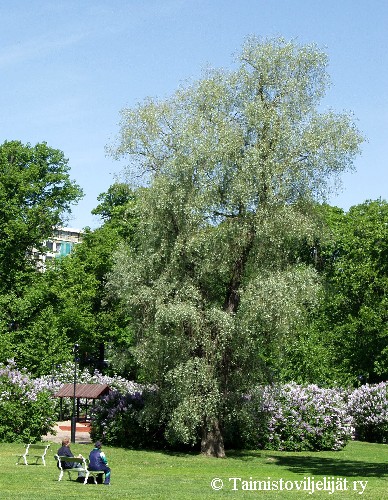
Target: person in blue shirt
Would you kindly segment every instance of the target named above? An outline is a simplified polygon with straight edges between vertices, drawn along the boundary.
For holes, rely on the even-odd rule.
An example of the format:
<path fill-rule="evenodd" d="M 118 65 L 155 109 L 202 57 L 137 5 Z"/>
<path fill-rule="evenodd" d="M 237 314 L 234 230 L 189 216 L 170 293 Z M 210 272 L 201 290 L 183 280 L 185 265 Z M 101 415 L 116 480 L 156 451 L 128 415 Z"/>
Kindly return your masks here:
<path fill-rule="evenodd" d="M 104 471 L 105 475 L 105 479 L 104 484 L 106 485 L 110 485 L 111 470 L 108 466 L 108 462 L 106 457 L 104 453 L 101 449 L 102 445 L 100 441 L 96 441 L 94 448 L 89 455 L 89 470 L 94 471 Z"/>
<path fill-rule="evenodd" d="M 62 445 L 58 450 L 57 455 L 59 456 L 70 457 L 74 457 L 74 456 L 70 449 L 70 440 L 68 437 L 64 437 L 62 441 Z M 61 461 L 62 468 L 65 469 L 69 469 L 74 467 L 78 467 L 79 464 L 71 462 Z M 82 454 L 77 456 L 82 458 Z"/>

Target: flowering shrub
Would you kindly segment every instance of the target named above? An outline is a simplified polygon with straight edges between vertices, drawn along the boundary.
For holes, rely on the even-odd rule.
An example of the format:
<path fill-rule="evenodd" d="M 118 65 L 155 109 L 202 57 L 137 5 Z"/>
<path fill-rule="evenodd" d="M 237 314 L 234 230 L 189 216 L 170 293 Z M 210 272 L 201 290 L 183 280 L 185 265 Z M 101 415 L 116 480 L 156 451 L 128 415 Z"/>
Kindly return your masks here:
<path fill-rule="evenodd" d="M 112 391 L 110 394 L 102 398 L 97 408 L 93 413 L 92 418 L 92 428 L 91 435 L 92 439 L 103 439 L 104 442 L 113 445 L 120 445 L 122 446 L 131 441 L 131 434 L 133 434 L 136 441 L 141 431 L 138 421 L 138 413 L 144 406 L 143 400 L 140 393 L 122 395 L 117 391 Z"/>
<path fill-rule="evenodd" d="M 296 451 L 313 450 L 339 450 L 355 435 L 358 440 L 388 443 L 388 381 L 373 385 L 365 385 L 355 390 L 323 389 L 315 385 L 301 386 L 294 383 L 277 386 L 259 386 L 244 398 L 242 410 L 233 414 L 228 422 L 224 423 L 227 441 L 234 446 L 254 447 L 278 450 Z M 108 384 L 112 390 L 110 394 L 97 403 L 92 416 L 92 439 L 103 439 L 106 444 L 127 447 L 166 447 L 164 421 L 161 411 L 162 406 L 155 388 L 145 387 L 120 377 L 107 377 L 96 371 L 92 375 L 86 369 L 77 371 L 78 383 L 95 383 Z M 26 370 L 19 370 L 13 360 L 9 360 L 7 365 L 0 364 L 0 442 L 36 442 L 53 429 L 58 413 L 59 399 L 50 397 L 65 383 L 73 382 L 74 366 L 71 362 L 59 368 L 58 373 L 33 380 Z M 70 416 L 72 400 L 63 400 L 69 407 L 68 412 Z"/>
<path fill-rule="evenodd" d="M 354 435 L 356 426 L 356 439 L 383 442 L 387 442 L 388 428 L 388 383 L 383 383 L 372 386 L 364 386 L 359 389 L 346 391 L 341 389 L 324 389 L 314 385 L 303 386 L 292 383 L 278 386 L 264 386 L 256 388 L 249 396 L 245 396 L 242 410 L 231 417 L 230 421 L 224 423 L 226 441 L 228 445 L 290 451 L 321 450 L 341 450 Z M 144 391 L 135 397 L 116 394 L 106 398 L 96 410 L 93 426 L 97 436 L 102 435 L 112 444 L 134 447 L 151 444 L 159 446 L 167 446 L 163 436 L 162 424 L 158 430 L 156 423 L 163 421 L 158 416 L 158 405 L 157 398 L 146 400 Z"/>
<path fill-rule="evenodd" d="M 388 443 L 388 382 L 384 382 L 374 385 L 366 384 L 355 390 L 349 394 L 348 405 L 348 412 L 353 417 L 356 433 L 356 439 L 372 442 Z"/>
<path fill-rule="evenodd" d="M 104 443 L 114 446 L 119 446 L 133 448 L 148 447 L 155 446 L 162 438 L 162 434 L 158 432 L 158 425 L 154 426 L 148 418 L 149 413 L 144 409 L 145 405 L 145 398 L 144 393 L 139 392 L 123 394 L 117 391 L 113 391 L 108 395 L 103 397 L 97 405 L 92 415 L 91 424 L 91 435 L 92 439 L 103 439 Z M 148 399 L 152 393 L 148 391 Z"/>
<path fill-rule="evenodd" d="M 136 448 L 151 445 L 155 438 L 156 433 L 149 419 L 147 410 L 143 411 L 144 405 L 144 386 L 117 376 L 113 377 L 103 375 L 96 369 L 92 375 L 86 368 L 77 372 L 77 383 L 90 384 L 106 384 L 111 388 L 110 394 L 100 399 L 91 411 L 91 439 L 103 439 L 105 444 Z M 48 390 L 53 394 L 58 391 L 64 383 L 72 383 L 74 379 L 74 363 L 69 362 L 58 367 L 56 373 L 34 380 L 37 388 Z M 63 398 L 62 412 L 69 417 L 72 415 L 72 398 Z M 59 398 L 54 398 L 56 410 L 59 414 Z"/>
<path fill-rule="evenodd" d="M 294 383 L 278 386 L 259 387 L 252 397 L 251 403 L 254 409 L 254 413 L 257 426 L 257 447 L 275 450 L 299 451 L 312 450 L 340 450 L 353 436 L 352 418 L 347 413 L 347 408 L 342 391 L 337 389 L 322 389 L 315 385 L 301 386 Z"/>
<path fill-rule="evenodd" d="M 50 392 L 42 388 L 38 388 L 25 370 L 19 371 L 13 360 L 8 360 L 8 365 L 0 364 L 0 441 L 5 442 L 35 442 L 40 440 L 42 436 L 53 430 L 55 422 L 55 413 L 53 401 Z"/>
<path fill-rule="evenodd" d="M 122 394 L 134 394 L 141 391 L 142 386 L 134 382 L 125 379 L 119 376 L 112 377 L 103 375 L 96 369 L 92 375 L 86 368 L 77 371 L 77 383 L 82 384 L 107 384 L 113 390 L 119 391 Z M 48 390 L 53 394 L 59 391 L 59 390 L 64 383 L 73 383 L 74 379 L 74 363 L 70 361 L 62 365 L 57 366 L 56 371 L 52 374 L 35 379 L 34 383 L 37 390 Z M 72 413 L 72 407 L 73 403 L 71 398 L 64 398 L 62 402 L 62 411 L 65 417 L 71 418 Z M 60 402 L 59 398 L 54 398 L 55 408 L 58 415 Z M 80 403 L 84 404 L 83 399 Z"/>
<path fill-rule="evenodd" d="M 85 383 L 107 384 L 111 389 L 119 391 L 122 393 L 129 393 L 133 394 L 141 389 L 141 385 L 118 376 L 112 377 L 103 375 L 96 369 L 92 375 L 86 368 L 77 371 L 77 383 Z M 47 375 L 36 379 L 36 384 L 40 384 L 41 387 L 47 388 L 52 392 L 56 392 L 65 383 L 72 383 L 74 380 L 74 363 L 69 361 L 63 365 L 56 366 L 56 371 L 51 375 Z"/>

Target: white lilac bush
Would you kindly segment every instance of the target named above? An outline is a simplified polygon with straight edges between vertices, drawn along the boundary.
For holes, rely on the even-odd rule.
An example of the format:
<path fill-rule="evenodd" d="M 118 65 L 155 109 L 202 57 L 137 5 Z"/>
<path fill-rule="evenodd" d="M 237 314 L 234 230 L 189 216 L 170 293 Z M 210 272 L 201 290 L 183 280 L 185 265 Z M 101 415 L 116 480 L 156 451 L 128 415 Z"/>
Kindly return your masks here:
<path fill-rule="evenodd" d="M 352 416 L 356 433 L 356 439 L 371 442 L 388 443 L 388 382 L 380 382 L 382 383 L 372 385 L 366 384 L 350 392 L 348 399 L 348 413 Z"/>
<path fill-rule="evenodd" d="M 76 378 L 78 384 L 107 384 L 112 391 L 116 391 L 124 395 L 128 394 L 133 395 L 142 391 L 142 386 L 132 381 L 127 380 L 119 376 L 112 377 L 104 375 L 97 370 L 92 374 L 85 368 L 83 369 L 77 369 Z M 39 378 L 35 379 L 34 383 L 37 390 L 47 390 L 53 394 L 59 391 L 62 385 L 66 383 L 74 383 L 74 363 L 69 361 L 62 365 L 57 366 L 51 375 L 46 375 Z M 69 398 L 63 400 L 62 411 L 65 417 L 70 417 L 72 413 L 72 400 Z M 55 409 L 59 415 L 59 399 L 54 398 Z"/>
<path fill-rule="evenodd" d="M 341 450 L 353 436 L 354 432 L 352 417 L 348 413 L 343 391 L 339 389 L 324 389 L 314 385 L 301 386 L 293 383 L 283 385 L 259 387 L 252 395 L 252 400 L 257 428 L 257 447 L 266 449 L 294 451 L 317 450 Z"/>
<path fill-rule="evenodd" d="M 0 442 L 35 442 L 39 440 L 50 431 L 52 431 L 55 423 L 55 409 L 51 394 L 46 388 L 35 385 L 35 382 L 27 371 L 23 369 L 19 370 L 14 360 L 8 360 L 6 365 L 0 363 Z"/>
<path fill-rule="evenodd" d="M 107 384 L 111 389 L 116 390 L 124 394 L 128 393 L 133 394 L 139 391 L 142 386 L 132 381 L 127 380 L 122 377 L 118 376 L 113 377 L 104 375 L 97 370 L 92 374 L 85 368 L 81 370 L 77 368 L 77 383 L 84 384 Z M 62 365 L 57 366 L 51 375 L 46 375 L 37 379 L 35 384 L 39 384 L 43 387 L 55 392 L 65 383 L 72 383 L 74 380 L 74 363 L 70 361 Z"/>

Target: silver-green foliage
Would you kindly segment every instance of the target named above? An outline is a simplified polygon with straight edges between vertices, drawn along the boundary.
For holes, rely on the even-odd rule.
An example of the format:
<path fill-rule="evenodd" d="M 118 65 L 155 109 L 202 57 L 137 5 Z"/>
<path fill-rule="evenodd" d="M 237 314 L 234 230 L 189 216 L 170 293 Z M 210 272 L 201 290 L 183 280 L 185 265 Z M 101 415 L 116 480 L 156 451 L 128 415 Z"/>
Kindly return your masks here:
<path fill-rule="evenodd" d="M 319 104 L 328 85 L 327 56 L 314 45 L 303 46 L 280 39 L 262 41 L 251 37 L 246 41 L 238 58 L 238 66 L 232 70 L 207 70 L 200 80 L 178 90 L 171 98 L 161 101 L 150 99 L 132 109 L 122 110 L 121 138 L 111 154 L 128 159 L 130 175 L 145 173 L 149 188 L 143 192 L 139 205 L 141 216 L 136 250 L 123 247 L 117 254 L 115 268 L 110 277 L 110 287 L 126 304 L 137 325 L 136 355 L 148 380 L 159 385 L 164 397 L 164 412 L 170 441 L 196 442 L 200 428 L 205 443 L 217 434 L 222 446 L 219 430 L 224 415 L 231 412 L 235 396 L 244 392 L 262 373 L 264 352 L 278 348 L 304 318 L 307 310 L 314 305 L 319 286 L 316 273 L 300 259 L 300 248 L 312 242 L 317 229 L 310 211 L 312 202 L 322 200 L 339 179 L 340 174 L 351 167 L 362 140 L 349 113 L 319 112 Z"/>

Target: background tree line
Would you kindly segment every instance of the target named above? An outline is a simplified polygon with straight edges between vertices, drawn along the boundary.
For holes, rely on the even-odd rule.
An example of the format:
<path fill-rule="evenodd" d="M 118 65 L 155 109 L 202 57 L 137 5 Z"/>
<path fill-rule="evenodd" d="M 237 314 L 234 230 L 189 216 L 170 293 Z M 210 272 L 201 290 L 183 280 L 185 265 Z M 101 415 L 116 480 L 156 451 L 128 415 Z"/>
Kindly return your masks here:
<path fill-rule="evenodd" d="M 55 261 L 44 273 L 37 273 L 27 255 L 32 246 L 38 248 L 81 195 L 81 189 L 69 179 L 67 163 L 62 153 L 39 144 L 34 148 L 14 142 L 1 145 L 0 199 L 1 205 L 0 233 L 5 243 L 0 256 L 1 289 L 0 302 L 1 360 L 11 357 L 37 375 L 50 373 L 53 367 L 71 357 L 73 342 L 80 342 L 83 363 L 99 367 L 106 356 L 111 361 L 107 369 L 159 387 L 158 399 L 152 403 L 171 443 L 202 441 L 202 452 L 223 457 L 223 428 L 239 411 L 242 396 L 256 383 L 280 380 L 331 385 L 383 380 L 387 374 L 387 204 L 384 200 L 368 201 L 345 212 L 324 203 L 326 193 L 344 171 L 349 170 L 363 140 L 350 114 L 320 111 L 319 106 L 328 84 L 327 56 L 314 45 L 301 46 L 289 41 L 249 39 L 245 42 L 233 71 L 208 70 L 202 78 L 163 101 L 150 100 L 122 113 L 121 139 L 112 150 L 112 156 L 128 158 L 130 172 L 144 172 L 148 186 L 135 188 L 126 183 L 116 183 L 101 195 L 94 213 L 101 215 L 102 227 L 86 235 L 70 256 Z"/>

